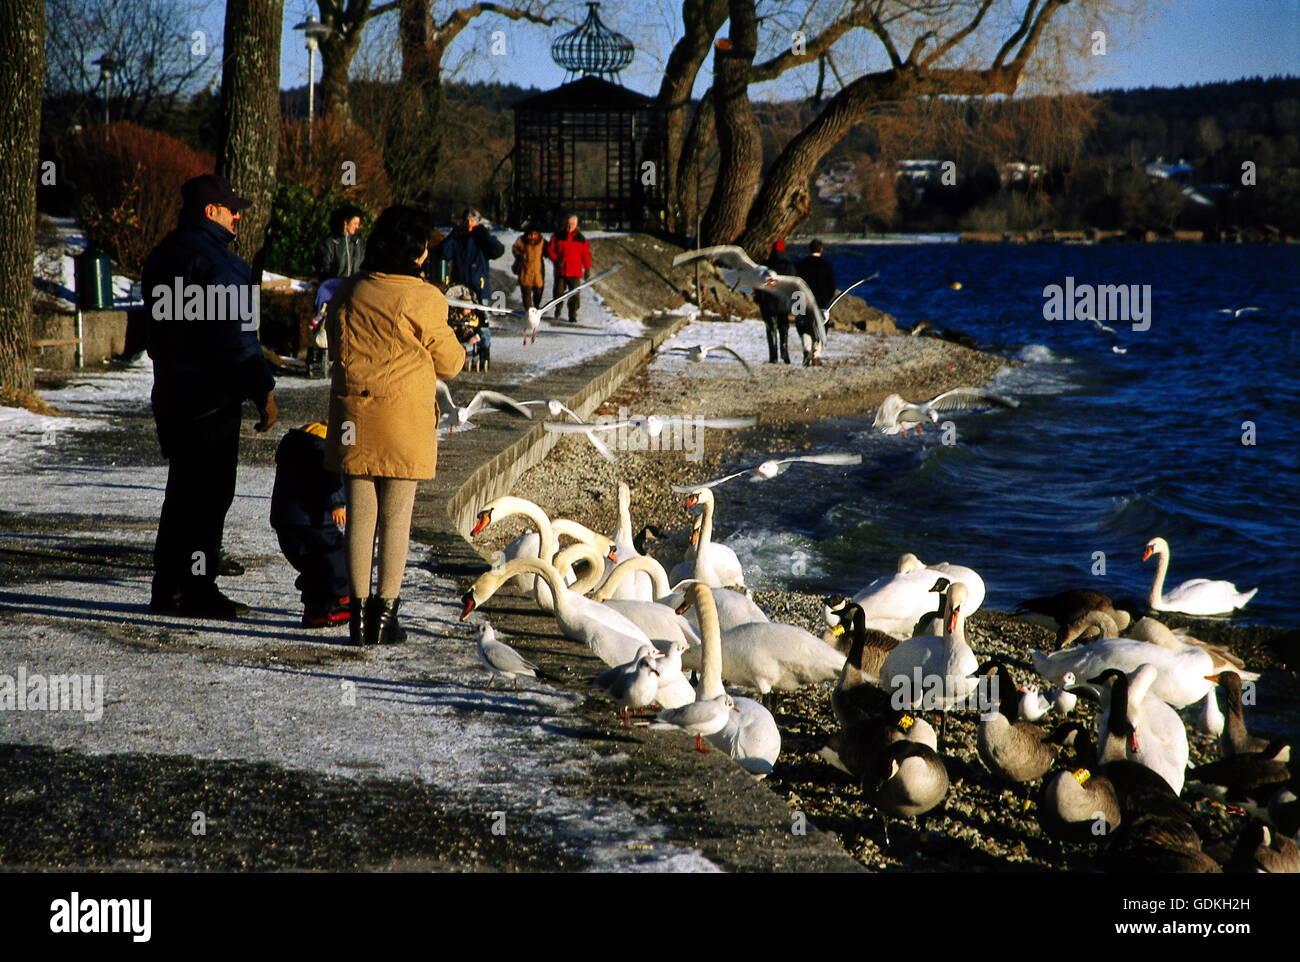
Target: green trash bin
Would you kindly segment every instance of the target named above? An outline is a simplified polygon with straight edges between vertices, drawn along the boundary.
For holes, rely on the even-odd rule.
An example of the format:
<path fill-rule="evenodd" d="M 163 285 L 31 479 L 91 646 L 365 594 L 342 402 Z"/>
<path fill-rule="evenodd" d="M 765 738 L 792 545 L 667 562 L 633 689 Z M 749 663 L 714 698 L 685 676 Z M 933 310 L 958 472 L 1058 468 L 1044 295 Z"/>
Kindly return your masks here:
<path fill-rule="evenodd" d="M 111 260 L 107 254 L 89 247 L 85 252 L 75 258 L 75 282 L 78 307 L 84 311 L 113 309 L 112 275 Z"/>

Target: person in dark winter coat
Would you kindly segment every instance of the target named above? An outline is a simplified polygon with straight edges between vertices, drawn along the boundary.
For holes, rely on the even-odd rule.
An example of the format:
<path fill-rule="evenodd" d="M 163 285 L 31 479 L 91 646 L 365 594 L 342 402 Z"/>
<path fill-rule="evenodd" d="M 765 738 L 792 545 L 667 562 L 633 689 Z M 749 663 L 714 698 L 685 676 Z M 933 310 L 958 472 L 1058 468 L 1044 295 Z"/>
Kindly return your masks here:
<path fill-rule="evenodd" d="M 491 299 L 492 293 L 490 270 L 490 261 L 504 255 L 504 245 L 494 237 L 481 222 L 478 210 L 466 209 L 452 232 L 444 239 L 437 253 L 447 264 L 450 282 L 467 286 L 475 295 L 479 303 L 486 303 Z"/>
<path fill-rule="evenodd" d="M 766 327 L 770 363 L 782 362 L 789 364 L 788 337 L 790 318 L 788 299 L 778 294 L 757 290 L 755 296 Z M 781 240 L 777 240 L 764 264 L 780 275 L 791 276 L 795 274 L 795 267 L 785 254 L 785 243 Z"/>
<path fill-rule="evenodd" d="M 823 256 L 824 244 L 819 238 L 809 242 L 809 255 L 794 265 L 798 275 L 805 281 L 812 292 L 819 308 L 824 312 L 835 298 L 836 282 L 833 265 Z M 805 365 L 820 366 L 822 344 L 815 341 L 814 329 L 811 314 L 805 311 L 796 318 L 796 325 L 805 351 Z"/>
<path fill-rule="evenodd" d="M 295 583 L 304 605 L 303 627 L 320 628 L 348 621 L 350 601 L 344 535 L 340 529 L 346 522 L 344 487 L 341 475 L 324 467 L 326 425 L 311 423 L 290 430 L 281 441 L 276 452 L 276 472 L 271 502 L 270 521 L 287 560 L 300 573 Z"/>
<path fill-rule="evenodd" d="M 580 285 L 589 273 L 593 265 L 589 243 L 578 229 L 578 217 L 570 215 L 567 219 L 565 228 L 550 239 L 547 246 L 546 255 L 554 264 L 553 299 Z M 567 300 L 569 323 L 576 323 L 581 295 L 577 294 Z M 558 321 L 562 305 L 556 307 L 554 316 Z"/>
<path fill-rule="evenodd" d="M 319 279 L 346 278 L 358 273 L 365 256 L 365 241 L 359 232 L 363 211 L 353 205 L 344 205 L 331 213 L 329 220 L 329 236 L 322 240 L 317 251 L 317 259 Z"/>
<path fill-rule="evenodd" d="M 235 492 L 242 402 L 253 401 L 261 414 L 254 430 L 265 431 L 278 419 L 273 378 L 257 336 L 258 285 L 254 285 L 249 265 L 228 249 L 248 200 L 236 195 L 226 179 L 208 173 L 183 184 L 180 223 L 151 253 L 144 264 L 142 289 L 150 322 L 148 352 L 154 363 L 152 404 L 161 451 L 170 465 L 155 547 L 152 609 L 199 617 L 232 617 L 247 613 L 248 608 L 224 596 L 215 585 L 225 518 Z"/>

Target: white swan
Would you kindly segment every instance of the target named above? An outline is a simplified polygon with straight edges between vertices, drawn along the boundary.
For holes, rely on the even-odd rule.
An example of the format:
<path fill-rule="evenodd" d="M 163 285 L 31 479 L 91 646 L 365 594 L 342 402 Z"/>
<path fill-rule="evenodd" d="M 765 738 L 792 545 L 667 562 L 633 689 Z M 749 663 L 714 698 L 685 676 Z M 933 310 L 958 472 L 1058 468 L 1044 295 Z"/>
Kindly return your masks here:
<path fill-rule="evenodd" d="M 553 566 L 537 559 L 520 558 L 488 571 L 479 577 L 463 597 L 462 622 L 475 609 L 487 601 L 509 579 L 520 573 L 536 574 L 548 585 L 556 599 L 553 613 L 562 633 L 570 639 L 584 643 L 606 664 L 612 667 L 624 664 L 632 659 L 641 645 L 652 643 L 643 631 L 623 615 L 564 586 L 559 574 Z M 574 545 L 565 551 L 591 550 L 588 546 Z"/>
<path fill-rule="evenodd" d="M 1053 682 L 1061 683 L 1064 675 L 1069 672 L 1082 681 L 1098 676 L 1109 667 L 1128 673 L 1135 672 L 1140 665 L 1150 664 L 1155 674 L 1151 688 L 1155 696 L 1175 708 L 1183 708 L 1203 698 L 1213 690 L 1214 682 L 1206 677 L 1214 673 L 1212 656 L 1196 646 L 1185 646 L 1177 650 L 1135 639 L 1112 638 L 1064 649 L 1048 654 L 1030 650 L 1030 658 L 1036 671 Z"/>
<path fill-rule="evenodd" d="M 688 650 L 698 648 L 701 642 L 698 634 L 691 624 L 666 602 L 619 599 L 617 590 L 630 576 L 643 576 L 651 581 L 652 593 L 658 597 L 670 596 L 667 576 L 659 562 L 651 557 L 639 555 L 618 564 L 593 595 L 593 599 L 622 614 L 637 625 L 654 641 L 663 643 L 682 642 Z"/>
<path fill-rule="evenodd" d="M 712 541 L 715 501 L 711 488 L 695 489 L 687 498 L 685 504 L 688 509 L 698 504 L 702 509 L 701 525 L 692 534 L 695 553 L 694 560 L 680 562 L 670 573 L 670 582 L 675 583 L 688 578 L 695 578 L 704 582 L 712 587 L 745 586 L 744 574 L 735 552 L 731 548 Z"/>
<path fill-rule="evenodd" d="M 982 578 L 970 568 L 946 563 L 927 567 L 914 554 L 908 553 L 900 557 L 896 574 L 879 578 L 855 594 L 851 600 L 862 608 L 866 627 L 886 632 L 899 638 L 911 637 L 918 620 L 935 610 L 937 599 L 932 589 L 938 577 L 965 584 L 967 593 L 965 605 L 967 617 L 978 609 L 984 600 L 985 590 Z"/>
<path fill-rule="evenodd" d="M 529 519 L 537 530 L 520 536 L 510 542 L 503 551 L 503 557 L 506 562 L 525 557 L 539 558 L 549 562 L 553 557 L 557 547 L 556 537 L 549 515 L 537 504 L 526 499 L 505 495 L 491 501 L 476 512 L 476 522 L 469 534 L 470 538 L 475 537 L 491 525 L 512 516 L 521 515 Z M 531 594 L 535 591 L 536 577 L 531 576 L 514 578 L 514 587 Z"/>
<path fill-rule="evenodd" d="M 886 656 L 880 671 L 880 686 L 892 690 L 904 707 L 946 710 L 961 706 L 980 682 L 974 675 L 980 664 L 964 636 L 967 590 L 963 582 L 950 583 L 947 599 L 948 621 L 944 636 L 926 635 L 913 637 L 903 641 Z"/>
<path fill-rule="evenodd" d="M 1145 547 L 1141 560 L 1145 561 L 1155 554 L 1158 558 L 1156 573 L 1148 598 L 1149 608 L 1159 611 L 1172 611 L 1192 615 L 1225 615 L 1247 604 L 1257 592 L 1258 587 L 1246 592 L 1239 592 L 1234 584 L 1223 580 L 1192 579 L 1182 583 L 1164 595 L 1163 591 L 1165 578 L 1171 557 L 1168 543 L 1163 538 L 1157 537 L 1150 540 Z"/>
<path fill-rule="evenodd" d="M 1155 694 L 1151 687 L 1158 673 L 1153 665 L 1143 664 L 1130 674 L 1113 668 L 1102 674 L 1102 711 L 1098 717 L 1098 744 L 1106 744 L 1112 725 L 1112 712 L 1116 712 L 1122 699 L 1131 731 L 1126 742 L 1125 757 L 1154 771 L 1166 780 L 1176 794 L 1180 794 L 1184 783 L 1189 751 L 1185 725 L 1175 711 Z M 1127 684 L 1119 682 L 1116 675 L 1124 675 Z"/>
<path fill-rule="evenodd" d="M 624 562 L 641 556 L 634 543 L 633 529 L 630 511 L 630 488 L 625 482 L 619 481 L 617 486 L 618 524 L 613 540 L 619 562 Z M 636 570 L 634 574 L 623 581 L 609 597 L 620 600 L 653 601 L 656 596 L 650 576 L 645 570 Z M 612 570 L 606 574 L 607 580 L 612 574 Z"/>
<path fill-rule="evenodd" d="M 754 688 L 764 695 L 773 689 L 795 690 L 805 685 L 838 678 L 846 657 L 812 634 L 796 626 L 770 622 L 743 624 L 721 634 L 723 676 L 733 684 Z M 693 595 L 689 594 L 684 605 L 693 605 Z"/>
<path fill-rule="evenodd" d="M 707 737 L 713 745 L 726 752 L 747 771 L 760 778 L 771 773 L 781 750 L 781 736 L 771 711 L 753 699 L 732 696 L 737 712 L 729 717 L 724 729 Z M 725 691 L 722 680 L 722 645 L 720 624 L 713 591 L 699 582 L 689 588 L 702 628 L 702 661 L 698 697 L 705 699 L 715 698 Z"/>

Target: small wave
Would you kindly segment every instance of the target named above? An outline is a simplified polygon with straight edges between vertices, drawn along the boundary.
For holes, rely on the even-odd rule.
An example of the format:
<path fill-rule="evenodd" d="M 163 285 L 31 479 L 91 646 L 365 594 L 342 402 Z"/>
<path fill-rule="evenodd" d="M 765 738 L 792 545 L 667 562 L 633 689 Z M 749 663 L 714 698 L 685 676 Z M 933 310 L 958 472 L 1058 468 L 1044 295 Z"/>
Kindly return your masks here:
<path fill-rule="evenodd" d="M 1069 364 L 1074 363 L 1071 359 L 1058 354 L 1049 347 L 1042 344 L 1030 344 L 1025 346 L 1016 354 L 1015 359 L 1027 364 Z"/>
<path fill-rule="evenodd" d="M 769 529 L 748 529 L 733 534 L 725 539 L 724 543 L 735 551 L 745 572 L 747 584 L 752 588 L 788 588 L 793 581 L 825 579 L 826 575 L 817 553 L 815 540 L 805 535 L 789 531 L 777 531 Z"/>
<path fill-rule="evenodd" d="M 1058 365 L 1046 366 L 1029 365 L 1015 368 L 1004 367 L 999 370 L 990 381 L 989 386 L 994 391 L 1016 397 L 1023 395 L 1050 395 L 1061 394 L 1075 385 L 1074 375 Z"/>

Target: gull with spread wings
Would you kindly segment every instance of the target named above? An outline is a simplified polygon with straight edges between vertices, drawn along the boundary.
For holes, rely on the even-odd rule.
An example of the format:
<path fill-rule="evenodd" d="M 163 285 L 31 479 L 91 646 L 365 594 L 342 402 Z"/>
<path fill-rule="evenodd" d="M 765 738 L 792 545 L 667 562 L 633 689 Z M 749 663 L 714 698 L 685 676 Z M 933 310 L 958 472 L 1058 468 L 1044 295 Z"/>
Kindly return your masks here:
<path fill-rule="evenodd" d="M 470 426 L 473 418 L 480 413 L 503 413 L 531 420 L 532 414 L 528 408 L 511 398 L 498 392 L 488 390 L 478 391 L 466 407 L 460 407 L 456 405 L 446 384 L 440 380 L 437 383 L 438 406 L 442 415 L 441 421 L 453 431 Z"/>
<path fill-rule="evenodd" d="M 685 354 L 690 361 L 703 362 L 711 352 L 725 353 L 730 355 L 739 361 L 749 375 L 753 377 L 753 372 L 748 363 L 742 356 L 728 345 L 696 345 L 689 347 L 676 347 L 663 350 L 659 353 L 678 353 Z"/>
<path fill-rule="evenodd" d="M 770 480 L 787 471 L 795 463 L 809 463 L 827 465 L 859 465 L 862 461 L 862 455 L 843 452 L 833 452 L 824 454 L 767 460 L 756 467 L 735 473 L 715 480 L 693 485 L 672 485 L 672 490 L 682 493 L 688 493 L 705 488 L 711 488 L 740 477 L 748 475 L 751 482 Z"/>
<path fill-rule="evenodd" d="M 609 448 L 590 430 L 591 424 L 584 419 L 557 398 L 546 400 L 534 400 L 519 402 L 524 406 L 545 405 L 550 415 L 554 417 L 559 417 L 566 415 L 571 418 L 574 423 L 585 426 L 589 429 L 583 432 L 602 457 L 610 462 L 616 462 L 617 458 Z"/>
<path fill-rule="evenodd" d="M 620 269 L 622 265 L 616 264 L 597 274 L 582 284 L 539 307 L 529 307 L 524 311 L 485 304 L 478 304 L 453 298 L 446 298 L 449 306 L 466 309 L 516 317 L 523 319 L 525 323 L 523 344 L 535 343 L 538 331 L 545 313 L 559 305 L 585 288 L 589 287 Z"/>
<path fill-rule="evenodd" d="M 1019 402 L 981 389 L 961 387 L 946 391 L 927 401 L 913 403 L 905 400 L 898 394 L 891 394 L 881 403 L 872 425 L 886 435 L 901 434 L 905 436 L 909 427 L 915 426 L 917 435 L 922 433 L 921 424 L 925 419 L 936 425 L 939 421 L 937 412 L 996 406 L 1008 408 L 1019 407 Z"/>
<path fill-rule="evenodd" d="M 597 443 L 596 432 L 615 431 L 633 431 L 642 435 L 647 441 L 659 438 L 666 428 L 686 428 L 737 429 L 751 427 L 757 423 L 757 416 L 718 418 L 706 418 L 679 416 L 648 415 L 644 416 L 635 416 L 617 421 L 579 424 L 573 423 L 546 422 L 542 425 L 547 432 L 569 434 L 585 434 L 606 460 L 613 462 L 616 458 L 607 446 Z"/>

